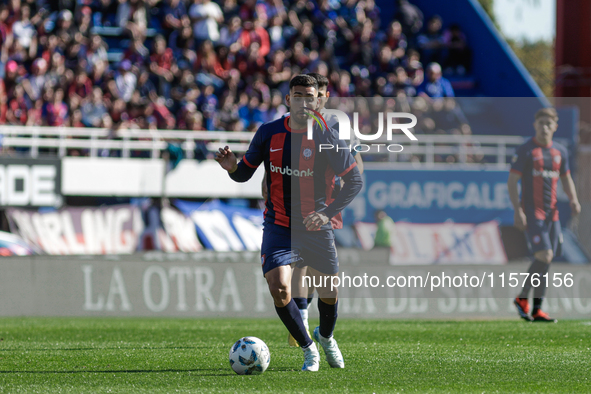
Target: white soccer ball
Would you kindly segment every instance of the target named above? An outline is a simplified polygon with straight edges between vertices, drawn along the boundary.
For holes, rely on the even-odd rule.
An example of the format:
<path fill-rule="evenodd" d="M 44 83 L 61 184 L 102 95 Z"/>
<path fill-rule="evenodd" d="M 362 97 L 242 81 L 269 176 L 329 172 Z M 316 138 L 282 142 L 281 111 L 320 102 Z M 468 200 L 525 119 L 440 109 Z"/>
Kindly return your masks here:
<path fill-rule="evenodd" d="M 266 370 L 270 362 L 270 353 L 266 344 L 258 338 L 254 337 L 244 337 L 239 340 L 231 347 L 229 355 L 229 361 L 232 368 L 237 374 L 242 375 L 261 374 Z"/>

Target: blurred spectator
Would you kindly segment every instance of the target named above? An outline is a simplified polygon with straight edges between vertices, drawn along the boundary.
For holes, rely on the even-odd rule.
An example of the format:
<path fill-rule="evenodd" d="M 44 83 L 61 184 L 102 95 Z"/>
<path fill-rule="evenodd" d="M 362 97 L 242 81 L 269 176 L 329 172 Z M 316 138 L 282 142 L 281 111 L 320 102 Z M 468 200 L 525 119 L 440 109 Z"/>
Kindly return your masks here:
<path fill-rule="evenodd" d="M 81 111 L 81 120 L 84 125 L 88 127 L 101 127 L 101 125 L 104 115 L 107 114 L 107 108 L 103 101 L 103 93 L 100 87 L 95 87 L 92 92 L 92 99 L 88 101 L 82 106 Z"/>
<path fill-rule="evenodd" d="M 157 91 L 155 86 L 150 79 L 150 74 L 147 69 L 142 69 L 139 76 L 138 83 L 138 90 L 141 97 L 149 99 L 151 101 L 155 101 L 157 97 Z"/>
<path fill-rule="evenodd" d="M 173 52 L 174 56 L 178 59 L 177 63 L 179 63 L 183 60 L 189 61 L 190 63 L 194 62 L 196 55 L 194 50 L 195 42 L 192 29 L 188 26 L 184 26 L 181 30 L 176 30 L 169 36 L 168 46 Z"/>
<path fill-rule="evenodd" d="M 414 5 L 410 4 L 409 0 L 397 0 L 397 11 L 395 15 L 395 19 L 399 20 L 402 24 L 403 30 L 406 35 L 415 35 L 422 29 L 423 25 L 423 20 L 424 16 L 420 9 Z"/>
<path fill-rule="evenodd" d="M 33 102 L 41 98 L 42 91 L 44 87 L 46 80 L 47 63 L 45 59 L 41 58 L 37 58 L 32 65 L 32 75 L 28 76 L 28 78 L 23 79 L 22 84 L 27 94 L 29 99 Z"/>
<path fill-rule="evenodd" d="M 405 56 L 405 52 L 408 46 L 407 39 L 405 35 L 402 31 L 402 26 L 400 22 L 394 19 L 390 25 L 387 31 L 386 35 L 382 36 L 380 40 L 382 44 L 387 45 L 393 52 L 393 56 L 397 59 L 401 59 Z"/>
<path fill-rule="evenodd" d="M 283 18 L 279 15 L 278 15 L 271 19 L 270 25 L 268 29 L 271 46 L 270 48 L 271 52 L 274 52 L 281 49 L 285 48 L 286 44 L 285 33 L 284 35 Z"/>
<path fill-rule="evenodd" d="M 396 91 L 403 91 L 406 97 L 412 97 L 416 96 L 417 91 L 415 87 L 413 86 L 412 81 L 409 77 L 404 67 L 401 66 L 396 68 L 395 73 L 396 78 L 395 79 L 396 81 L 394 85 Z"/>
<path fill-rule="evenodd" d="M 28 51 L 30 58 L 34 58 L 37 52 L 37 32 L 30 20 L 30 7 L 26 4 L 20 8 L 20 19 L 12 25 L 12 31 L 14 38 L 24 49 Z"/>
<path fill-rule="evenodd" d="M 132 39 L 129 47 L 124 54 L 124 58 L 130 61 L 134 65 L 140 67 L 144 65 L 147 61 L 151 52 L 143 45 L 143 39 Z M 166 44 L 165 43 L 161 45 L 165 48 Z"/>
<path fill-rule="evenodd" d="M 430 110 L 427 114 L 435 123 L 437 129 L 440 129 L 444 131 L 448 134 L 470 134 L 470 128 L 467 119 L 456 102 L 454 98 L 450 97 L 442 100 L 433 100 Z"/>
<path fill-rule="evenodd" d="M 219 44 L 228 47 L 233 54 L 242 48 L 239 40 L 242 33 L 241 20 L 239 16 L 235 16 L 230 19 L 228 24 L 224 25 L 220 31 L 220 35 Z"/>
<path fill-rule="evenodd" d="M 75 37 L 76 41 L 82 41 L 82 36 L 85 42 L 89 38 L 91 34 L 92 22 L 92 12 L 91 8 L 87 6 L 83 6 L 80 11 L 80 15 L 78 25 L 78 31 L 81 37 L 79 38 Z"/>
<path fill-rule="evenodd" d="M 446 74 L 452 74 L 463 75 L 470 69 L 471 57 L 471 53 L 468 47 L 466 37 L 458 24 L 453 24 L 443 33 L 443 42 L 447 49 L 447 57 L 444 66 L 444 70 Z"/>
<path fill-rule="evenodd" d="M 100 66 L 99 63 L 107 62 L 108 57 L 105 45 L 102 39 L 99 35 L 92 35 L 90 38 L 90 42 L 82 47 L 79 56 L 79 62 L 81 66 L 85 65 L 87 72 L 91 72 L 98 66 Z"/>
<path fill-rule="evenodd" d="M 163 26 L 166 30 L 168 36 L 175 30 L 182 28 L 183 24 L 183 19 L 187 18 L 187 11 L 183 1 L 177 0 L 165 0 L 166 4 L 164 11 L 165 16 Z"/>
<path fill-rule="evenodd" d="M 174 77 L 173 70 L 173 54 L 172 49 L 166 47 L 166 42 L 163 36 L 160 35 L 155 38 L 154 42 L 153 53 L 150 57 L 150 70 L 158 79 L 159 92 L 163 94 L 166 98 L 170 97 L 170 87 Z"/>
<path fill-rule="evenodd" d="M 243 21 L 243 28 L 240 35 L 240 41 L 242 48 L 249 48 L 252 44 L 256 43 L 259 45 L 258 56 L 263 57 L 269 53 L 270 49 L 270 43 L 269 36 L 266 30 L 262 26 L 258 20 L 253 23 L 252 21 Z"/>
<path fill-rule="evenodd" d="M 60 126 L 65 126 L 68 120 L 68 106 L 63 102 L 64 94 L 63 89 L 59 88 L 54 92 L 50 89 L 46 89 L 46 97 L 45 99 L 46 103 L 43 112 L 43 117 L 46 125 L 55 127 Z"/>
<path fill-rule="evenodd" d="M 213 123 L 215 115 L 218 102 L 218 98 L 214 93 L 214 87 L 210 85 L 204 88 L 203 95 L 200 96 L 198 102 L 198 107 L 202 114 L 205 120 L 205 126 L 207 130 L 214 130 Z"/>
<path fill-rule="evenodd" d="M 10 30 L 11 30 L 9 25 L 8 22 L 9 14 L 9 10 L 6 4 L 0 4 L 0 37 L 2 45 L 4 46 L 6 42 L 9 37 Z"/>
<path fill-rule="evenodd" d="M 17 62 L 13 60 L 9 60 L 6 64 L 5 74 L 4 81 L 4 90 L 9 98 L 13 96 L 15 86 L 19 84 L 22 78 L 20 76 L 18 72 L 19 68 Z"/>
<path fill-rule="evenodd" d="M 194 27 L 194 37 L 199 41 L 209 40 L 216 43 L 220 40 L 220 34 L 218 24 L 223 22 L 224 16 L 220 7 L 218 4 L 210 0 L 195 0 L 189 11 L 189 16 Z"/>
<path fill-rule="evenodd" d="M 84 70 L 79 70 L 76 74 L 75 80 L 70 86 L 68 92 L 68 97 L 71 101 L 72 97 L 76 99 L 81 102 L 91 95 L 92 89 L 92 83 L 88 76 Z"/>
<path fill-rule="evenodd" d="M 224 85 L 224 81 L 221 79 L 225 74 L 214 49 L 211 41 L 204 41 L 201 45 L 194 67 L 194 69 L 197 73 L 196 77 L 196 81 L 204 86 L 209 86 L 214 85 L 217 89 L 221 89 Z"/>
<path fill-rule="evenodd" d="M 9 124 L 18 125 L 24 125 L 27 123 L 28 111 L 29 105 L 24 95 L 25 91 L 22 85 L 17 85 L 14 90 L 14 98 L 9 101 L 8 105 L 8 109 L 6 115 L 6 120 Z"/>
<path fill-rule="evenodd" d="M 147 11 L 146 6 L 143 0 L 119 0 L 119 5 L 117 9 L 116 25 L 124 29 L 131 34 L 132 38 L 137 40 L 145 36 L 145 32 L 147 28 Z"/>
<path fill-rule="evenodd" d="M 43 126 L 43 109 L 44 103 L 42 99 L 37 99 L 34 103 L 33 107 L 28 111 L 28 117 L 26 125 L 29 126 Z"/>
<path fill-rule="evenodd" d="M 425 63 L 437 62 L 438 63 L 443 63 L 443 51 L 444 47 L 442 31 L 442 19 L 436 15 L 429 19 L 426 31 L 417 37 L 417 44 L 421 53 L 421 57 Z"/>
<path fill-rule="evenodd" d="M 94 24 L 97 26 L 103 26 L 107 27 L 110 26 L 114 26 L 119 4 L 118 0 L 100 0 L 100 3 L 93 2 L 92 5 L 95 10 L 93 17 Z"/>
<path fill-rule="evenodd" d="M 134 91 L 135 91 L 137 80 L 136 76 L 130 71 L 132 66 L 130 60 L 123 60 L 119 66 L 119 70 L 115 78 L 116 85 L 118 92 L 118 96 L 126 103 L 130 101 Z"/>
<path fill-rule="evenodd" d="M 68 47 L 74 39 L 76 32 L 76 28 L 73 23 L 73 13 L 66 8 L 59 13 L 57 23 L 56 29 L 54 34 L 60 39 L 63 44 L 64 49 Z"/>
<path fill-rule="evenodd" d="M 423 66 L 420 60 L 420 55 L 417 51 L 413 50 L 408 50 L 407 57 L 403 63 L 406 71 L 414 86 L 418 86 L 422 83 L 424 79 L 424 75 Z"/>
<path fill-rule="evenodd" d="M 427 68 L 427 77 L 423 83 L 418 87 L 417 91 L 419 95 L 433 98 L 454 97 L 454 92 L 450 82 L 442 76 L 441 66 L 437 63 L 430 63 Z"/>

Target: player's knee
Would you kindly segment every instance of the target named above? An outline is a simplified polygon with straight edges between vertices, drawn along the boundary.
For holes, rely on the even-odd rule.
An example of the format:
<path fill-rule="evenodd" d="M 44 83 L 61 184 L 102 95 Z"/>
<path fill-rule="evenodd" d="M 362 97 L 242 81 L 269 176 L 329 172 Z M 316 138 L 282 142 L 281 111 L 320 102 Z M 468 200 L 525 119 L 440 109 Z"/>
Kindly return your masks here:
<path fill-rule="evenodd" d="M 332 287 L 324 287 L 320 288 L 316 288 L 319 298 L 323 300 L 325 303 L 330 304 L 335 304 L 338 296 L 338 288 L 336 287 L 330 288 Z"/>
<path fill-rule="evenodd" d="M 331 305 L 335 305 L 337 302 L 339 300 L 335 297 L 327 298 L 321 297 L 323 298 L 319 298 L 326 304 Z"/>
<path fill-rule="evenodd" d="M 545 263 L 549 264 L 551 263 L 554 256 L 553 251 L 551 250 L 543 250 L 535 253 L 535 257 L 536 259 Z"/>
<path fill-rule="evenodd" d="M 281 306 L 285 306 L 281 304 L 287 304 L 286 302 L 290 297 L 289 287 L 281 282 L 273 282 L 269 284 L 269 289 L 272 296 L 274 300 L 276 305 Z"/>

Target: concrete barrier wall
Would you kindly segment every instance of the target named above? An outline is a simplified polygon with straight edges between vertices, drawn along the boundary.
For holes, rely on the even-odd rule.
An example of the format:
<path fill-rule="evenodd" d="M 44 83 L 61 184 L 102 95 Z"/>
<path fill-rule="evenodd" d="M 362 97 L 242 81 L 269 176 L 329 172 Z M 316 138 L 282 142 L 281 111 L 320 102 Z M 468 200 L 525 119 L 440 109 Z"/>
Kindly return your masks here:
<path fill-rule="evenodd" d="M 192 254 L 166 254 L 158 252 L 129 256 L 56 257 L 45 256 L 0 259 L 0 316 L 94 316 L 241 317 L 275 316 L 275 310 L 261 271 L 258 252 L 226 253 L 205 252 Z M 517 316 L 511 302 L 521 287 L 511 288 L 508 284 L 510 273 L 525 272 L 527 264 L 495 266 L 473 266 L 459 265 L 437 266 L 387 266 L 384 251 L 363 252 L 340 250 L 341 272 L 351 277 L 376 276 L 383 284 L 388 275 L 401 276 L 430 277 L 425 286 L 413 285 L 390 287 L 355 286 L 341 289 L 339 316 L 344 317 L 406 318 L 512 318 Z M 558 318 L 591 318 L 591 267 L 554 264 L 551 273 L 571 274 L 573 286 L 549 288 L 545 309 Z M 432 277 L 443 274 L 448 276 L 484 279 L 483 284 L 460 288 L 436 288 L 431 293 Z M 314 305 L 310 308 L 312 317 L 318 313 Z M 504 287 L 500 286 L 503 274 L 505 279 Z"/>

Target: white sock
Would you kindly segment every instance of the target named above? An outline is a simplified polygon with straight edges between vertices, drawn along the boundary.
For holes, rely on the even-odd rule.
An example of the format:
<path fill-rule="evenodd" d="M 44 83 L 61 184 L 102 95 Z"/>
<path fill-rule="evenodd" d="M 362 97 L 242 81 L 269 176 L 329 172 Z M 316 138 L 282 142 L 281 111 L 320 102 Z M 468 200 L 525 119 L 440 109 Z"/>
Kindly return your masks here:
<path fill-rule="evenodd" d="M 299 311 L 301 315 L 304 325 L 307 330 L 309 329 L 308 318 L 308 310 L 306 309 L 299 309 Z"/>

